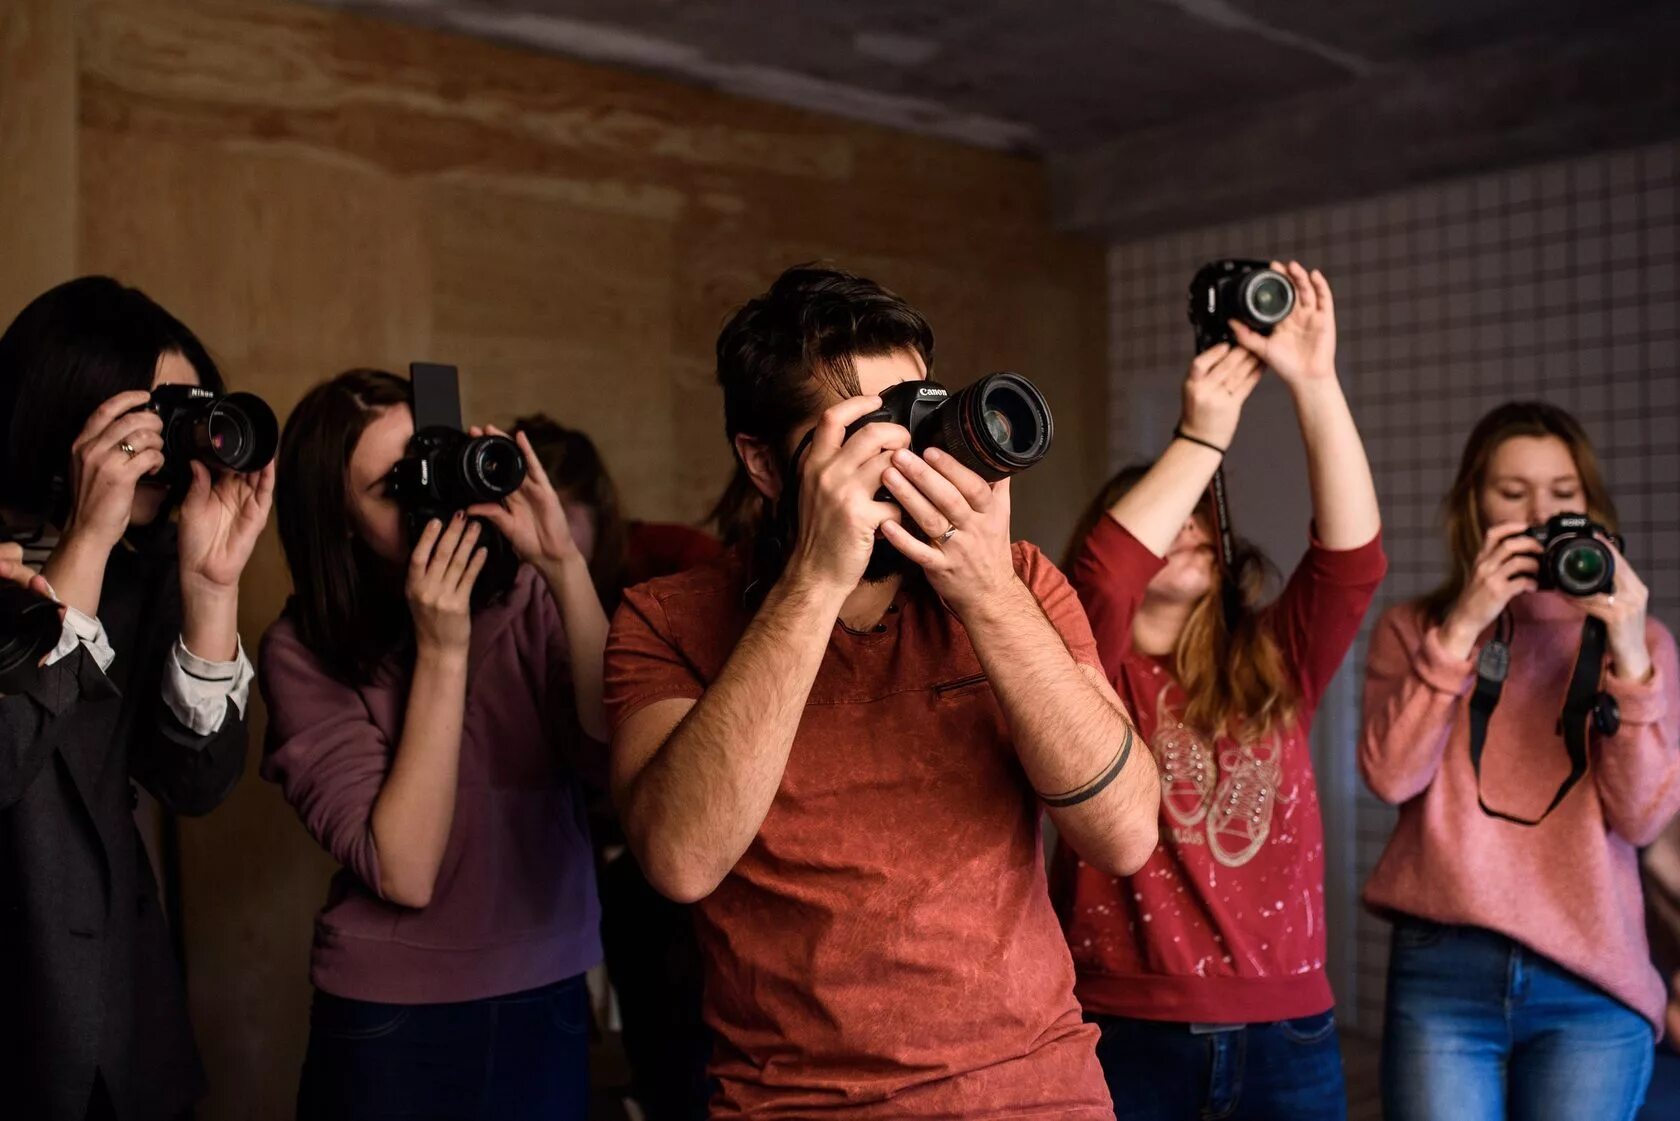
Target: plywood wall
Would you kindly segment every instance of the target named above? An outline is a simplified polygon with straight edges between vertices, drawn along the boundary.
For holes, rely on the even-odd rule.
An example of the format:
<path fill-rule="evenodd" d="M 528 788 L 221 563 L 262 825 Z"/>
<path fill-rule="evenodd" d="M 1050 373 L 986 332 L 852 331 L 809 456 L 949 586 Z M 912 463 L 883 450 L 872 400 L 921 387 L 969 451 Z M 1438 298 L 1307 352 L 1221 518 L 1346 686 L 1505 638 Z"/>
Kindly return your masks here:
<path fill-rule="evenodd" d="M 348 366 L 434 359 L 462 365 L 469 418 L 499 420 L 539 407 L 595 433 L 636 516 L 692 520 L 702 515 L 728 469 L 718 396 L 710 381 L 712 344 L 723 316 L 791 262 L 830 257 L 893 286 L 929 312 L 938 333 L 938 371 L 953 385 L 993 368 L 1017 368 L 1043 383 L 1058 414 L 1057 450 L 1016 489 L 1017 531 L 1057 549 L 1078 507 L 1100 479 L 1104 446 L 1103 269 L 1100 248 L 1051 234 L 1038 165 L 603 69 L 321 10 L 279 3 L 12 0 L 0 25 L 0 152 L 23 151 L 0 178 L 0 201 L 45 217 L 12 239 L 37 248 L 0 261 L 6 318 L 58 268 L 109 272 L 146 288 L 202 334 L 236 385 L 266 394 L 283 413 L 311 383 Z M 217 814 L 183 826 L 186 929 L 195 1017 L 214 1088 L 202 1118 L 287 1118 L 305 1034 L 310 926 L 331 869 L 274 791 L 251 774 Z M 252 641 L 280 610 L 288 582 L 271 538 L 251 567 L 242 607 L 243 630 Z M 57 179 L 20 181 L 33 165 Z"/>

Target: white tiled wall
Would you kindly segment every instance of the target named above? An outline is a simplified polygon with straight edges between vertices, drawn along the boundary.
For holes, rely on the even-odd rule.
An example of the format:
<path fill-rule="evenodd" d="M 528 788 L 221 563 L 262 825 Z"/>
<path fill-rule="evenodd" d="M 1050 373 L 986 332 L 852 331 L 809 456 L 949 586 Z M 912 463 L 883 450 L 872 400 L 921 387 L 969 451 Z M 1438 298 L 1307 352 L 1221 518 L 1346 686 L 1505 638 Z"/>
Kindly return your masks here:
<path fill-rule="evenodd" d="M 1469 428 L 1484 411 L 1506 399 L 1539 397 L 1568 407 L 1582 420 L 1599 449 L 1621 512 L 1631 560 L 1650 586 L 1652 614 L 1680 630 L 1680 214 L 1680 142 L 1453 180 L 1342 205 L 1313 208 L 1114 246 L 1110 254 L 1111 459 L 1115 465 L 1160 451 L 1177 416 L 1179 388 L 1193 343 L 1185 318 L 1186 283 L 1200 262 L 1221 256 L 1294 257 L 1325 270 L 1335 289 L 1341 332 L 1339 365 L 1376 470 L 1392 571 L 1373 611 L 1432 587 L 1445 565 L 1438 507 Z M 1364 792 L 1351 759 L 1364 645 L 1362 638 L 1319 717 L 1315 745 L 1326 815 L 1333 973 L 1344 1021 L 1362 1031 L 1379 1029 L 1387 928 L 1357 908 L 1357 891 L 1386 841 L 1394 813 Z M 1304 468 L 1292 416 L 1279 386 L 1264 386 L 1249 407 L 1229 466 L 1236 524 L 1287 569 L 1303 548 L 1307 513 Z"/>

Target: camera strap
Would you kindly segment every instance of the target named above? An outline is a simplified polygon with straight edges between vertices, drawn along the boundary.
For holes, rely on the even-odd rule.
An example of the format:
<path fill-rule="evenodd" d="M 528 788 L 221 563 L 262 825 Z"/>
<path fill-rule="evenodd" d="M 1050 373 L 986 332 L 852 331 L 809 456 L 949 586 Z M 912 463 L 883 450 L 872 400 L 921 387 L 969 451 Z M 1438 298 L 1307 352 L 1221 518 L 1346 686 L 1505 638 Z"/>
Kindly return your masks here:
<path fill-rule="evenodd" d="M 1234 628 L 1241 611 L 1241 589 L 1237 586 L 1235 541 L 1230 517 L 1224 468 L 1223 463 L 1215 470 L 1210 483 L 1216 534 L 1219 542 L 1219 555 L 1222 574 L 1221 587 L 1221 604 L 1228 631 Z"/>
<path fill-rule="evenodd" d="M 1587 617 L 1582 626 L 1582 640 L 1556 730 L 1563 738 L 1572 768 L 1543 812 L 1533 820 L 1489 807 L 1482 792 L 1481 763 L 1490 718 L 1500 699 L 1510 664 L 1510 642 L 1515 628 L 1507 612 L 1497 621 L 1495 637 L 1485 644 L 1477 659 L 1477 681 L 1470 700 L 1470 756 L 1477 786 L 1478 803 L 1484 814 L 1522 826 L 1538 826 L 1564 799 L 1588 770 L 1588 743 L 1592 729 L 1609 736 L 1619 728 L 1619 713 L 1614 699 L 1600 689 L 1607 636 L 1605 624 L 1597 618 Z"/>

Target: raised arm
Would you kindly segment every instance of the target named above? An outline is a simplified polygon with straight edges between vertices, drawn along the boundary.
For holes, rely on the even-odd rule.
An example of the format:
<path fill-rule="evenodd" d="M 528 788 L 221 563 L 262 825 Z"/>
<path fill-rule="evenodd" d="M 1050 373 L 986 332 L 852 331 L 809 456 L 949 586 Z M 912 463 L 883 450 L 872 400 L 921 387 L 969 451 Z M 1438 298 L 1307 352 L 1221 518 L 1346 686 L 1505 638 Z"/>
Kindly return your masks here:
<path fill-rule="evenodd" d="M 1183 435 L 1170 443 L 1148 473 L 1110 508 L 1109 514 L 1156 556 L 1165 555 L 1202 498 L 1236 431 L 1242 407 L 1261 377 L 1260 360 L 1244 348 L 1219 343 L 1192 360 L 1183 391 L 1183 411 L 1179 429 Z"/>
<path fill-rule="evenodd" d="M 633 597 L 620 612 L 608 650 L 608 677 L 636 682 L 635 691 L 655 698 L 622 719 L 612 738 L 612 786 L 626 835 L 652 885 L 679 902 L 703 899 L 728 875 L 758 833 L 778 789 L 805 704 L 844 601 L 861 578 L 873 546 L 876 529 L 897 510 L 873 499 L 892 449 L 906 447 L 910 435 L 897 425 L 871 424 L 844 441 L 845 426 L 879 406 L 879 398 L 855 398 L 828 410 L 818 425 L 800 475 L 800 536 L 785 570 L 714 681 L 703 687 L 679 667 L 680 658 L 661 636 L 669 632 L 668 621 L 639 614 Z"/>
<path fill-rule="evenodd" d="M 579 722 L 586 734 L 598 742 L 605 742 L 609 736 L 603 700 L 603 669 L 608 622 L 588 570 L 588 564 L 573 540 L 562 504 L 524 432 L 514 437 L 525 458 L 528 473 L 522 486 L 503 503 L 475 505 L 469 512 L 492 523 L 506 536 L 520 558 L 540 571 L 558 608 L 564 628 L 571 681 Z M 498 428 L 471 428 L 471 435 L 505 435 Z"/>
<path fill-rule="evenodd" d="M 1318 539 L 1330 550 L 1351 550 L 1372 541 L 1380 529 L 1377 495 L 1366 453 L 1338 378 L 1335 362 L 1337 335 L 1332 291 L 1323 273 L 1290 261 L 1287 266 L 1273 261 L 1272 267 L 1289 274 L 1297 293 L 1296 307 L 1267 337 L 1233 321 L 1230 327 L 1240 343 L 1277 373 L 1291 393 L 1305 445 Z"/>

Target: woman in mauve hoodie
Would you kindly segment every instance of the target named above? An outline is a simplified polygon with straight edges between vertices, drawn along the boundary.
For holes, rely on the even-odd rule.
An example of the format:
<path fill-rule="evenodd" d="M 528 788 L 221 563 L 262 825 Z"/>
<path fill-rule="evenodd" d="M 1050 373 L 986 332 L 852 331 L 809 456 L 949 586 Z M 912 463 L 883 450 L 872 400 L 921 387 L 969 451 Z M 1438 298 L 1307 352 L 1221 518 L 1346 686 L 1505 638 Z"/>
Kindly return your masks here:
<path fill-rule="evenodd" d="M 269 714 L 263 777 L 278 783 L 310 833 L 341 865 L 316 924 L 310 971 L 316 992 L 297 1112 L 310 1121 L 410 1117 L 583 1118 L 586 1114 L 589 1011 L 583 974 L 601 959 L 598 905 L 579 769 L 606 736 L 600 686 L 606 620 L 558 498 L 522 436 L 529 476 L 504 505 L 474 506 L 409 538 L 389 480 L 415 432 L 407 381 L 382 371 L 354 370 L 313 388 L 293 411 L 281 440 L 277 502 L 281 539 L 297 592 L 261 644 L 260 679 Z M 523 562 L 507 588 L 480 587 L 486 522 L 497 529 Z"/>

